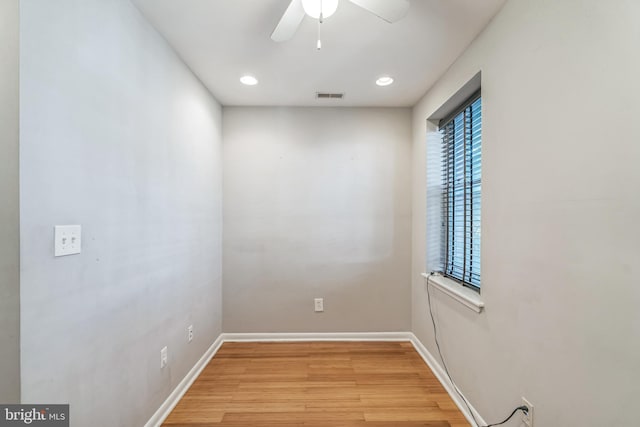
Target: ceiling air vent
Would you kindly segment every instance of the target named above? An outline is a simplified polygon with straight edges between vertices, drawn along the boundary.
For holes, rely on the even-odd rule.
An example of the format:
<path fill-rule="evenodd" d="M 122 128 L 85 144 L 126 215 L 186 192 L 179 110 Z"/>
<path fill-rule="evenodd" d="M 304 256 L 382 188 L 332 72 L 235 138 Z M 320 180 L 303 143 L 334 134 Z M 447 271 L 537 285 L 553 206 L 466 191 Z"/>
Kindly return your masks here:
<path fill-rule="evenodd" d="M 344 95 L 344 93 L 330 93 L 316 92 L 316 98 L 319 99 L 343 99 Z"/>

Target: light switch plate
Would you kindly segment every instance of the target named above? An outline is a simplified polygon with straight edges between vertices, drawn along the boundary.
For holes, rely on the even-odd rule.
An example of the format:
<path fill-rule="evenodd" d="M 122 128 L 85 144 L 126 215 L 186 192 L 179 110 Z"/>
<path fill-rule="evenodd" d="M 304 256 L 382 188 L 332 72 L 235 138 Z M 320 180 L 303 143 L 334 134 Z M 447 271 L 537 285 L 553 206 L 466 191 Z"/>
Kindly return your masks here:
<path fill-rule="evenodd" d="M 61 256 L 77 254 L 81 253 L 81 225 L 65 225 L 63 226 L 55 226 L 54 241 L 55 241 L 54 248 L 54 254 L 56 257 Z"/>
<path fill-rule="evenodd" d="M 167 346 L 166 346 L 161 349 L 161 369 L 167 366 L 168 362 L 168 351 Z"/>

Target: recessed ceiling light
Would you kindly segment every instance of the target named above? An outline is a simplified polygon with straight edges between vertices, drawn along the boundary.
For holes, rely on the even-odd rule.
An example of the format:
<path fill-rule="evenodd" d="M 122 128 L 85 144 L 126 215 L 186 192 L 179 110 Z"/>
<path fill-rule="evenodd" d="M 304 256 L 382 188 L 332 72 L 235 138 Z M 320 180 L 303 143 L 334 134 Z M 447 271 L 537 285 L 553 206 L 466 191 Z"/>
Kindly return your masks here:
<path fill-rule="evenodd" d="M 391 77 L 387 76 L 382 76 L 376 80 L 376 84 L 379 86 L 386 86 L 391 85 L 394 81 L 395 80 Z"/>
<path fill-rule="evenodd" d="M 258 84 L 258 80 L 253 76 L 249 75 L 245 75 L 240 78 L 240 82 L 244 84 L 245 85 L 252 86 Z"/>

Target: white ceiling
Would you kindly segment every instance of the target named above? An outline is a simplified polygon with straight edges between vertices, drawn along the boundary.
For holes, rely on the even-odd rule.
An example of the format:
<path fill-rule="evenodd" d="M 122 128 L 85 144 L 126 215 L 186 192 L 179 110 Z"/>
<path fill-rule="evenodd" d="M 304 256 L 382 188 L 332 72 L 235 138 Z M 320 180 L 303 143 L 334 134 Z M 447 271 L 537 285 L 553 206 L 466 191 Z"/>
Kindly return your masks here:
<path fill-rule="evenodd" d="M 498 11 L 506 0 L 412 0 L 408 15 L 391 25 L 346 0 L 341 0 L 336 13 L 325 21 L 322 28 L 323 50 L 316 51 L 317 22 L 307 16 L 292 40 L 280 43 L 273 42 L 269 37 L 291 0 L 132 0 L 223 105 L 311 106 L 326 105 L 355 106 L 413 106 L 462 52 Z M 316 100 L 314 94 L 318 92 L 345 92 L 344 100 Z M 246 73 L 256 76 L 260 84 L 252 87 L 241 85 L 239 77 Z M 374 80 L 381 75 L 392 75 L 396 83 L 387 87 L 377 87 Z"/>

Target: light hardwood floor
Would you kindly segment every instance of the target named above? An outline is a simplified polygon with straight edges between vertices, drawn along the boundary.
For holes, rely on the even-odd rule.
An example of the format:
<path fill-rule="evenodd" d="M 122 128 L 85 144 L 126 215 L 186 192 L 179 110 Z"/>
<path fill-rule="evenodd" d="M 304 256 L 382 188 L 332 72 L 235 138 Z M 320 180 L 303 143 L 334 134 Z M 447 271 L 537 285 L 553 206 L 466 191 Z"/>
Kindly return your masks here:
<path fill-rule="evenodd" d="M 165 422 L 164 426 L 203 427 L 243 426 L 324 427 L 468 427 L 466 420 L 428 367 L 409 342 L 307 342 L 303 343 L 225 343 L 184 396 Z"/>

